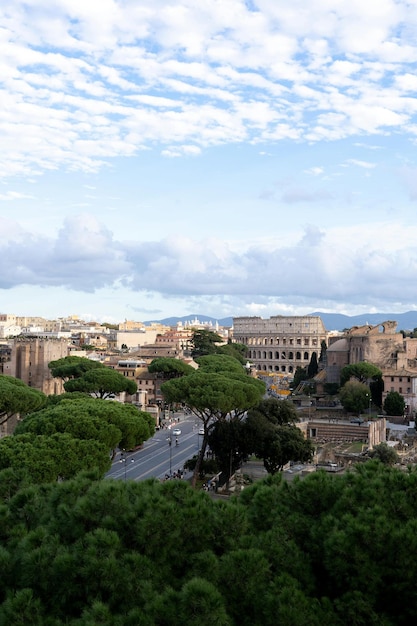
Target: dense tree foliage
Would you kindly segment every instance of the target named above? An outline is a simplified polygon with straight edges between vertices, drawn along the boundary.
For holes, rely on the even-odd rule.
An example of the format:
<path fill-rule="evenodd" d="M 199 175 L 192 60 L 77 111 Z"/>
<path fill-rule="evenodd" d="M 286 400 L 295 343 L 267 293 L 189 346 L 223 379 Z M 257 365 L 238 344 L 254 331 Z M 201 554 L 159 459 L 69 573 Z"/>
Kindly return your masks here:
<path fill-rule="evenodd" d="M 236 373 L 242 375 L 246 373 L 242 364 L 240 361 L 229 355 L 217 353 L 213 355 L 207 355 L 195 358 L 196 363 L 199 365 L 199 370 L 204 372 L 225 373 Z"/>
<path fill-rule="evenodd" d="M 57 397 L 55 404 L 28 416 L 16 427 L 15 434 L 34 433 L 38 435 L 46 435 L 50 436 L 56 433 L 66 433 L 76 438 L 97 440 L 106 446 L 107 452 L 117 447 L 129 450 L 141 444 L 155 433 L 155 421 L 148 413 L 138 410 L 135 406 L 112 401 L 95 399 L 87 396 L 71 398 L 72 394 L 65 394 Z"/>
<path fill-rule="evenodd" d="M 318 366 L 317 353 L 313 352 L 311 356 L 311 358 L 307 368 L 307 375 L 309 379 L 313 378 L 318 372 Z"/>
<path fill-rule="evenodd" d="M 23 417 L 27 414 L 40 408 L 46 404 L 48 398 L 41 391 L 31 388 L 19 379 L 6 375 L 0 375 L 0 425 L 6 423 L 14 414 Z"/>
<path fill-rule="evenodd" d="M 282 425 L 293 424 L 299 421 L 299 418 L 294 404 L 288 400 L 281 400 L 274 398 L 268 398 L 266 399 L 262 399 L 258 405 L 248 410 L 248 417 L 256 417 L 259 415 L 265 417 L 272 425 Z"/>
<path fill-rule="evenodd" d="M 345 383 L 339 392 L 340 401 L 345 410 L 359 414 L 369 407 L 370 393 L 369 386 L 356 380 L 350 380 Z"/>
<path fill-rule="evenodd" d="M 246 354 L 247 356 L 248 348 L 245 344 L 237 343 L 233 343 L 228 340 L 227 344 L 221 345 L 217 347 L 216 352 L 218 354 L 224 354 L 233 357 L 237 360 L 244 365 L 247 363 Z"/>
<path fill-rule="evenodd" d="M 388 392 L 383 404 L 383 408 L 388 416 L 400 416 L 404 415 L 405 409 L 406 404 L 403 396 L 399 393 L 394 391 L 395 392 Z"/>
<path fill-rule="evenodd" d="M 208 438 L 208 443 L 217 463 L 216 471 L 221 471 L 226 478 L 230 478 L 237 469 L 239 469 L 242 463 L 253 451 L 253 441 L 247 436 L 249 434 L 244 421 L 233 417 L 233 418 L 216 422 L 210 432 Z"/>
<path fill-rule="evenodd" d="M 75 438 L 66 433 L 56 433 L 52 435 L 35 435 L 27 433 L 22 435 L 10 436 L 0 439 L 0 470 L 10 468 L 16 471 L 22 470 L 29 476 L 31 481 L 35 483 L 43 483 L 54 482 L 71 478 L 81 471 L 85 470 L 96 471 L 98 476 L 102 477 L 110 469 L 111 463 L 108 448 L 102 443 L 96 440 Z"/>
<path fill-rule="evenodd" d="M 326 366 L 327 362 L 327 345 L 325 340 L 322 340 L 321 343 L 321 347 L 319 359 L 319 363 L 323 366 Z"/>
<path fill-rule="evenodd" d="M 376 366 L 367 362 L 359 362 L 354 364 L 348 365 L 342 368 L 341 373 L 340 382 L 342 386 L 351 379 L 353 378 L 360 382 L 368 385 L 372 382 L 382 378 L 382 371 Z"/>
<path fill-rule="evenodd" d="M 203 367 L 192 374 L 168 381 L 162 384 L 161 388 L 165 401 L 170 404 L 183 404 L 201 421 L 204 429 L 204 437 L 194 475 L 194 485 L 200 469 L 200 465 L 205 453 L 209 431 L 217 421 L 222 421 L 232 416 L 238 418 L 243 416 L 248 409 L 258 404 L 265 391 L 264 383 L 247 375 L 246 373 L 212 372 L 210 368 L 206 365 L 206 372 Z M 212 356 L 213 361 L 218 362 L 220 356 Z M 222 362 L 230 357 L 221 356 Z"/>
<path fill-rule="evenodd" d="M 223 339 L 217 333 L 207 330 L 204 329 L 200 330 L 194 330 L 192 340 L 192 346 L 191 354 L 193 358 L 206 355 L 213 354 L 217 352 L 218 344 L 223 343 Z"/>
<path fill-rule="evenodd" d="M 265 468 L 269 474 L 273 474 L 283 470 L 286 465 L 291 461 L 304 463 L 312 460 L 314 449 L 311 440 L 305 438 L 300 429 L 294 426 L 276 426 L 269 435 L 263 438 L 261 447 L 256 453 L 263 459 Z"/>
<path fill-rule="evenodd" d="M 67 380 L 64 384 L 64 388 L 66 392 L 82 392 L 93 395 L 98 398 L 105 399 L 124 392 L 130 395 L 136 394 L 137 389 L 137 385 L 135 381 L 124 376 L 118 372 L 107 367 L 91 369 L 78 377 Z"/>
<path fill-rule="evenodd" d="M 156 373 L 161 375 L 165 379 L 169 379 L 179 377 L 193 372 L 195 370 L 190 365 L 179 359 L 163 357 L 158 357 L 151 362 L 148 367 L 148 371 L 151 373 Z"/>
<path fill-rule="evenodd" d="M 1 544 L 0 623 L 54 626 L 180 626 L 278 626 L 408 626 L 417 620 L 416 577 L 417 471 L 403 472 L 372 460 L 339 477 L 322 472 L 288 483 L 278 474 L 243 490 L 240 496 L 227 502 L 214 501 L 205 492 L 192 490 L 184 481 L 146 482 L 105 480 L 95 481 L 83 474 L 68 482 L 26 487 L 6 496 L 13 479 L 9 470 L 0 471 L 0 492 L 4 498 L 1 508 Z"/>
<path fill-rule="evenodd" d="M 293 386 L 294 391 L 299 386 L 301 382 L 302 382 L 308 379 L 307 369 L 300 366 L 297 366 L 295 372 L 294 371 Z"/>
<path fill-rule="evenodd" d="M 295 461 L 306 462 L 311 460 L 313 452 L 313 447 L 311 443 L 294 424 L 298 421 L 298 416 L 292 401 L 269 398 L 261 401 L 258 405 L 247 412 L 247 417 L 244 423 L 244 434 L 241 438 L 245 445 L 244 450 L 248 453 L 253 453 L 264 461 L 265 469 L 270 473 L 275 473 L 282 470 L 289 461 Z"/>
<path fill-rule="evenodd" d="M 395 449 L 389 446 L 385 441 L 381 443 L 368 452 L 368 456 L 378 460 L 385 464 L 389 465 L 393 465 L 399 461 L 399 456 Z"/>
<path fill-rule="evenodd" d="M 78 378 L 88 371 L 98 368 L 104 368 L 104 364 L 85 357 L 73 356 L 67 356 L 56 360 L 49 362 L 48 366 L 54 378 L 60 378 L 64 381 L 75 378 Z"/>

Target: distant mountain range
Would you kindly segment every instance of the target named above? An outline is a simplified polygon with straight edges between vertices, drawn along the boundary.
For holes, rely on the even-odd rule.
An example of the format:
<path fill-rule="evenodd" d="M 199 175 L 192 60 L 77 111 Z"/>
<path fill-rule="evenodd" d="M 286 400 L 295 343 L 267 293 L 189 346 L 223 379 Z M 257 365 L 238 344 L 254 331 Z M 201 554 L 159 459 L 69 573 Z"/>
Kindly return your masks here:
<path fill-rule="evenodd" d="M 354 316 L 350 316 L 339 314 L 324 313 L 320 312 L 311 313 L 312 316 L 320 316 L 327 330 L 342 330 L 350 328 L 354 326 L 360 326 L 368 324 L 373 326 L 388 321 L 397 321 L 397 331 L 403 330 L 410 331 L 417 327 L 417 311 L 410 311 L 403 313 L 370 313 Z"/>
<path fill-rule="evenodd" d="M 397 331 L 403 330 L 410 331 L 417 327 L 417 311 L 410 311 L 403 313 L 372 313 L 350 316 L 339 314 L 316 312 L 308 314 L 312 316 L 320 316 L 327 331 L 335 330 L 340 331 L 356 326 L 368 325 L 376 325 L 388 321 L 397 321 Z M 174 326 L 179 322 L 191 322 L 195 320 L 205 323 L 211 322 L 214 327 L 217 322 L 221 326 L 228 327 L 232 327 L 233 323 L 233 318 L 229 317 L 218 319 L 203 315 L 190 315 L 182 317 L 171 317 L 159 320 L 151 320 L 144 322 L 147 325 L 156 322 L 170 326 Z"/>

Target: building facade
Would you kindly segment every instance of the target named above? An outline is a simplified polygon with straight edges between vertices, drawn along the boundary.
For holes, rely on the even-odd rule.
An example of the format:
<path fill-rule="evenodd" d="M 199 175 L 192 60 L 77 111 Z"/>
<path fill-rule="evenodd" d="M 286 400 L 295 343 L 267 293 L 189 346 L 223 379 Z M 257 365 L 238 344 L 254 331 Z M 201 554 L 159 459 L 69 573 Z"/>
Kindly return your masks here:
<path fill-rule="evenodd" d="M 328 334 L 320 317 L 316 316 L 274 316 L 268 319 L 248 316 L 233 318 L 233 341 L 246 345 L 248 349 L 247 358 L 254 364 L 258 371 L 282 373 L 293 375 L 297 367 L 307 367 L 314 353 L 319 360 L 323 341 L 327 346 Z"/>
<path fill-rule="evenodd" d="M 53 377 L 48 366 L 49 362 L 68 356 L 68 341 L 63 339 L 15 338 L 11 343 L 11 351 L 10 360 L 3 364 L 3 373 L 20 379 L 26 384 L 43 392 L 48 395 L 64 393 L 62 380 Z"/>

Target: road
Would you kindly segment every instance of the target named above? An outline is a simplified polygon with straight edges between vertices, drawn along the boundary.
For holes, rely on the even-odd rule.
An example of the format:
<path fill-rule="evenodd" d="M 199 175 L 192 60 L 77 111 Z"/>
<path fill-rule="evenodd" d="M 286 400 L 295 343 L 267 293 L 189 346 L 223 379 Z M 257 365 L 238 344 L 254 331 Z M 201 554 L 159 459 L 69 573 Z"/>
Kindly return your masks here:
<path fill-rule="evenodd" d="M 118 452 L 106 477 L 123 480 L 127 479 L 139 481 L 154 477 L 161 480 L 166 476 L 183 469 L 184 462 L 196 455 L 202 443 L 202 436 L 198 434 L 201 422 L 194 417 L 180 416 L 180 422 L 172 424 L 171 428 L 159 430 L 152 438 L 145 442 L 141 448 L 135 451 L 126 453 Z M 175 442 L 176 437 L 172 434 L 172 430 L 178 427 L 182 430 L 178 438 L 178 446 Z M 168 442 L 169 437 L 173 438 L 171 447 Z M 190 472 L 185 478 L 191 476 Z"/>

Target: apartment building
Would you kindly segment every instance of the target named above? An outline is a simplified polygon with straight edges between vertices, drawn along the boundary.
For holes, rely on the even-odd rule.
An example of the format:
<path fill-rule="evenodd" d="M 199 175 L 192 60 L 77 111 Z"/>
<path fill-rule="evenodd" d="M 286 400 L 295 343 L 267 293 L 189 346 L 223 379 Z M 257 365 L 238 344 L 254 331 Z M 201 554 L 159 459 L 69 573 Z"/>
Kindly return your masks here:
<path fill-rule="evenodd" d="M 416 415 L 417 405 L 417 370 L 412 371 L 402 368 L 398 369 L 384 370 L 383 375 L 384 389 L 382 397 L 383 402 L 389 392 L 396 392 L 403 396 L 406 405 L 405 410 L 405 414 L 409 417 Z"/>
<path fill-rule="evenodd" d="M 259 371 L 283 373 L 293 375 L 297 367 L 307 367 L 314 353 L 319 360 L 322 342 L 327 344 L 328 334 L 320 317 L 316 316 L 274 316 L 268 319 L 248 316 L 233 318 L 233 341 L 246 345 L 248 349 L 247 356 Z"/>

